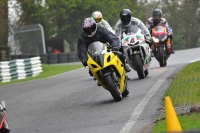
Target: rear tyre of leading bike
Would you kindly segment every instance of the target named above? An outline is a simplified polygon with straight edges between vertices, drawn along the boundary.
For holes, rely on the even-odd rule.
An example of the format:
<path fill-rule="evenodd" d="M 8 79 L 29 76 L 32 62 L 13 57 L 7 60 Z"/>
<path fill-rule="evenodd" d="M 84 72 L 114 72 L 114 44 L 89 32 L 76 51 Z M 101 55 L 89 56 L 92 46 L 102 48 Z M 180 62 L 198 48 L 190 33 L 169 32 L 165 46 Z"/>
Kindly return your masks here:
<path fill-rule="evenodd" d="M 107 75 L 103 77 L 103 78 L 106 88 L 108 89 L 115 101 L 121 101 L 122 99 L 122 94 L 120 92 L 117 79 L 116 78 L 113 73 L 112 75 L 110 74 Z"/>

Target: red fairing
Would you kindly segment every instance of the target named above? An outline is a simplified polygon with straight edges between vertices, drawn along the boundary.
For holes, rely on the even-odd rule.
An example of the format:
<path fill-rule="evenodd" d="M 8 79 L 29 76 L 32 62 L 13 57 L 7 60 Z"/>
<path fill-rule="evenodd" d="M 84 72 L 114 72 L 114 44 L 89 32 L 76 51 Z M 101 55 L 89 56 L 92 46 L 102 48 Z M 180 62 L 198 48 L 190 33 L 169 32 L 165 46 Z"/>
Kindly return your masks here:
<path fill-rule="evenodd" d="M 2 120 L 0 122 L 0 130 L 2 127 L 6 116 L 5 112 L 3 116 L 2 115 Z"/>
<path fill-rule="evenodd" d="M 156 31 L 152 33 L 152 37 L 161 36 L 162 35 L 167 36 L 167 32 L 163 31 L 165 32 L 158 32 Z"/>

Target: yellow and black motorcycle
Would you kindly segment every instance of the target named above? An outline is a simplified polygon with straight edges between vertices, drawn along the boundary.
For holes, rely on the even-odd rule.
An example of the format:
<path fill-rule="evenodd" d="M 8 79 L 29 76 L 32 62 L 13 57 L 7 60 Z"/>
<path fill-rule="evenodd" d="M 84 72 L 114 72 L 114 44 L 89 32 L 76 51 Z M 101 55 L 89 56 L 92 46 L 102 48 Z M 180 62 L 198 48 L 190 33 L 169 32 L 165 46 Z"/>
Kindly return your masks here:
<path fill-rule="evenodd" d="M 121 61 L 115 53 L 109 48 L 104 44 L 100 42 L 93 42 L 95 43 L 91 43 L 88 48 L 88 59 L 87 64 L 94 77 L 101 85 L 104 88 L 110 92 L 115 101 L 121 101 L 123 96 L 124 97 L 127 96 L 129 93 L 127 83 L 127 76 L 125 75 L 125 71 L 123 65 Z"/>

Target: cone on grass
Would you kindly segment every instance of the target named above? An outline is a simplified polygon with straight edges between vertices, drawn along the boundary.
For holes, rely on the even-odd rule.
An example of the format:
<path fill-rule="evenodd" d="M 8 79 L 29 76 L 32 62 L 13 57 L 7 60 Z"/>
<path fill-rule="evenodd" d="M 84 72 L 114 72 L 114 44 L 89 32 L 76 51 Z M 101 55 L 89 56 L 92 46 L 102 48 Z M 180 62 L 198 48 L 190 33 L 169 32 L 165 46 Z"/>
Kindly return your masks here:
<path fill-rule="evenodd" d="M 179 121 L 174 108 L 171 101 L 169 96 L 168 96 L 164 98 L 166 99 L 165 100 L 166 116 L 166 128 L 167 132 L 170 132 L 168 133 L 173 132 L 173 133 L 175 132 L 182 133 L 182 129 L 180 125 Z"/>

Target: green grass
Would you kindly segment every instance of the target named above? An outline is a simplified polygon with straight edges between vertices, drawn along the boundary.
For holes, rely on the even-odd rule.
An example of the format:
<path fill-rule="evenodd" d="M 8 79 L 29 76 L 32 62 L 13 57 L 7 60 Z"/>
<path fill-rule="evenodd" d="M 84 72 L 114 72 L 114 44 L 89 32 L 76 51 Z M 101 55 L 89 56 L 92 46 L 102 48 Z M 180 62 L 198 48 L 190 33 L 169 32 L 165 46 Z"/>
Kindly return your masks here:
<path fill-rule="evenodd" d="M 26 79 L 16 80 L 18 79 L 14 80 L 13 80 L 10 82 L 0 83 L 0 87 L 2 85 L 6 85 L 16 83 L 27 81 L 32 80 L 43 78 L 44 78 L 55 75 L 59 74 L 73 70 L 83 67 L 82 64 L 75 64 L 59 65 L 52 65 L 42 64 L 42 66 L 43 72 L 38 75 L 39 76 L 31 77 L 27 77 Z"/>
<path fill-rule="evenodd" d="M 199 130 L 200 124 L 200 114 L 198 113 L 193 113 L 195 114 L 187 115 L 182 115 L 178 116 L 179 121 L 183 131 Z M 158 122 L 153 129 L 152 133 L 165 133 L 166 131 L 166 121 L 164 120 L 162 120 Z"/>
<path fill-rule="evenodd" d="M 199 62 L 192 63 L 188 65 L 179 72 L 178 74 L 174 75 L 173 79 L 174 79 L 172 83 L 170 85 L 165 94 L 165 96 L 170 96 L 171 99 L 174 106 L 184 106 L 200 104 L 200 62 L 198 61 Z"/>
<path fill-rule="evenodd" d="M 200 105 L 200 61 L 189 64 L 185 67 L 177 74 L 172 77 L 173 80 L 168 88 L 165 93 L 165 96 L 169 96 L 171 100 L 174 107 L 179 106 L 189 106 Z M 200 129 L 200 113 L 193 113 L 195 114 L 185 115 L 179 115 L 178 118 L 179 121 L 183 131 L 194 130 L 198 129 L 199 131 Z M 165 119 L 157 122 L 155 126 L 153 127 L 152 132 L 153 133 L 161 133 L 166 132 L 166 126 Z M 164 103 L 163 101 L 163 105 L 164 107 Z"/>

